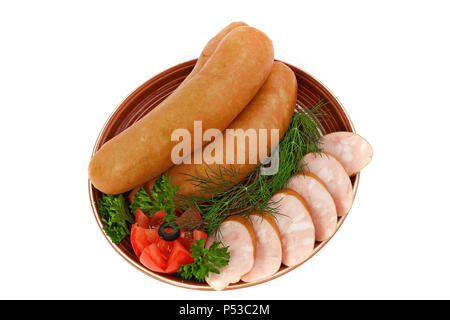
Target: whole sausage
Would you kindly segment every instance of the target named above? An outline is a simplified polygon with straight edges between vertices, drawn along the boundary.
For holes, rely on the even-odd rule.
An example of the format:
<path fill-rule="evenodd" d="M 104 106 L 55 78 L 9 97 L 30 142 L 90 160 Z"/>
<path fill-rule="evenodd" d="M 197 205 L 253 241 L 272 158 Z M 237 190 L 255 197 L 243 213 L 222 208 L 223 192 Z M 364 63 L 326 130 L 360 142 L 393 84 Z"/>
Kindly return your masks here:
<path fill-rule="evenodd" d="M 321 141 L 322 143 L 321 147 L 323 151 L 328 153 L 335 157 L 343 166 L 349 176 L 351 176 L 359 172 L 372 160 L 373 150 L 369 142 L 357 134 L 350 132 L 334 132 L 323 136 Z"/>
<path fill-rule="evenodd" d="M 270 214 L 263 212 L 265 213 L 253 213 L 249 215 L 249 217 L 256 235 L 256 253 L 253 268 L 246 274 L 241 277 L 241 280 L 248 282 L 255 282 L 266 278 L 272 275 L 279 270 L 282 258 L 282 248 L 280 232 L 275 219 Z"/>
<path fill-rule="evenodd" d="M 256 250 L 256 240 L 254 231 L 249 221 L 241 216 L 231 216 L 221 223 L 219 237 L 209 236 L 206 245 L 208 247 L 215 241 L 220 241 L 222 246 L 228 246 L 228 251 L 230 255 L 229 264 L 223 267 L 219 268 L 220 274 L 210 273 L 205 280 L 210 286 L 216 290 L 222 290 L 232 283 L 238 282 L 243 275 L 247 273 L 252 269 L 254 262 Z"/>
<path fill-rule="evenodd" d="M 315 237 L 317 241 L 322 241 L 326 240 L 332 236 L 336 229 L 337 223 L 337 215 L 335 203 L 331 195 L 324 184 L 314 175 L 310 173 L 303 174 L 298 174 L 291 177 L 284 187 L 291 189 L 296 192 L 305 200 L 312 217 L 315 229 Z"/>
<path fill-rule="evenodd" d="M 276 217 L 281 236 L 282 244 L 282 263 L 287 266 L 295 266 L 305 261 L 311 254 L 314 248 L 315 240 L 315 230 L 313 222 L 307 206 L 302 197 L 295 192 L 289 189 L 284 189 L 275 194 L 271 199 L 278 205 L 280 214 Z"/>
<path fill-rule="evenodd" d="M 226 35 L 202 69 L 180 89 L 175 91 L 157 107 L 136 123 L 104 144 L 91 160 L 89 167 L 89 177 L 94 186 L 104 193 L 115 194 L 125 192 L 158 176 L 172 165 L 171 150 L 178 143 L 170 139 L 174 129 L 186 128 L 192 136 L 194 129 L 194 120 L 202 120 L 203 129 L 215 128 L 223 131 L 252 99 L 268 77 L 273 64 L 273 46 L 271 40 L 263 33 L 255 28 L 244 26 L 235 28 Z"/>
<path fill-rule="evenodd" d="M 177 89 L 177 90 L 190 80 L 193 76 L 197 74 L 206 63 L 224 37 L 232 30 L 238 27 L 243 26 L 247 26 L 247 24 L 243 22 L 232 22 L 222 30 L 206 44 L 193 69 L 189 75 L 182 82 Z M 133 203 L 135 194 L 138 192 L 141 186 L 139 186 L 131 191 L 128 195 L 129 201 Z M 155 179 L 154 179 L 142 185 L 148 193 L 151 193 L 151 189 L 154 183 Z"/>
<path fill-rule="evenodd" d="M 320 179 L 324 183 L 331 195 L 335 203 L 338 216 L 342 216 L 347 214 L 351 208 L 353 201 L 353 193 L 351 181 L 345 170 L 339 161 L 328 153 L 308 153 L 302 158 L 305 164 L 304 171 L 312 173 Z"/>
<path fill-rule="evenodd" d="M 200 195 L 204 197 L 212 196 L 200 189 L 190 180 L 192 176 L 206 178 L 208 174 L 213 183 L 217 181 L 217 174 L 226 167 L 233 166 L 233 170 L 237 174 L 232 182 L 236 183 L 244 179 L 260 164 L 259 160 L 252 164 L 249 160 L 249 151 L 252 147 L 255 154 L 259 154 L 259 133 L 261 129 L 267 129 L 267 147 L 266 154 L 271 155 L 271 140 L 270 129 L 279 130 L 278 139 L 282 138 L 289 124 L 293 114 L 297 95 L 297 82 L 294 74 L 290 68 L 280 62 L 274 62 L 269 78 L 251 102 L 230 125 L 227 129 L 241 129 L 245 131 L 249 129 L 256 129 L 257 137 L 255 145 L 247 144 L 246 150 L 238 150 L 236 143 L 233 150 L 226 150 L 227 141 L 236 137 L 231 133 L 225 132 L 222 139 L 217 139 L 204 148 L 216 148 L 216 150 L 225 150 L 217 157 L 222 159 L 222 164 L 215 163 L 205 155 L 201 164 L 194 164 L 194 160 L 199 152 L 201 157 L 202 150 L 196 150 L 191 156 L 191 164 L 182 164 L 171 167 L 165 174 L 172 179 L 172 183 L 178 187 L 178 194 L 185 195 Z M 244 164 L 238 164 L 236 158 L 233 164 L 225 164 L 228 156 L 233 157 L 238 154 L 245 154 L 245 160 Z M 150 193 L 153 183 L 149 182 L 143 186 Z"/>

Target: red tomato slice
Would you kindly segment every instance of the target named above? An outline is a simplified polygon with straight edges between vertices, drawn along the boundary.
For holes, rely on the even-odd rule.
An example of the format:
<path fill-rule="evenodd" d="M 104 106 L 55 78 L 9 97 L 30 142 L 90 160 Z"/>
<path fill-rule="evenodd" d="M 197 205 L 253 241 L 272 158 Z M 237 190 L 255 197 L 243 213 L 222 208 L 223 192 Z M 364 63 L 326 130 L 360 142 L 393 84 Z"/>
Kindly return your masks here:
<path fill-rule="evenodd" d="M 187 231 L 181 228 L 180 231 L 180 235 L 178 239 L 177 240 L 188 250 L 190 249 L 190 245 L 192 241 L 192 233 L 191 231 Z"/>
<path fill-rule="evenodd" d="M 170 256 L 171 252 L 172 252 L 174 244 L 172 243 L 175 241 L 166 241 L 163 239 L 159 237 L 158 242 L 157 240 L 156 245 L 157 247 L 165 258 L 167 260 Z"/>
<path fill-rule="evenodd" d="M 176 272 L 180 269 L 180 265 L 192 263 L 194 261 L 188 250 L 185 249 L 181 243 L 177 240 L 173 241 L 173 247 L 172 252 L 167 262 L 167 266 L 165 272 L 168 273 L 172 273 Z"/>
<path fill-rule="evenodd" d="M 180 267 L 179 265 L 192 263 L 193 259 L 190 254 L 181 244 L 177 239 L 169 243 L 172 248 L 171 251 L 167 259 L 161 251 L 158 246 L 159 241 L 148 246 L 144 250 L 140 258 L 140 262 L 146 267 L 153 271 L 157 272 L 166 273 L 174 273 L 178 271 Z"/>
<path fill-rule="evenodd" d="M 131 233 L 130 238 L 133 249 L 138 258 L 145 248 L 149 245 L 157 241 L 159 236 L 157 229 L 149 229 L 140 227 L 136 224 L 132 224 Z"/>
<path fill-rule="evenodd" d="M 180 236 L 177 240 L 171 241 L 166 241 L 158 236 L 158 229 L 166 215 L 164 211 L 158 211 L 149 219 L 140 208 L 136 212 L 136 223 L 132 226 L 131 235 L 131 242 L 134 250 L 143 265 L 152 271 L 164 273 L 173 273 L 179 270 L 180 265 L 192 263 L 193 259 L 189 251 L 191 243 L 202 238 L 206 240 L 207 236 L 205 232 L 197 230 L 192 231 L 180 230 Z M 201 214 L 196 209 L 190 208 L 182 214 L 180 218 L 198 219 L 200 224 L 202 220 Z"/>
<path fill-rule="evenodd" d="M 181 229 L 180 237 L 178 239 L 187 250 L 190 250 L 191 244 L 197 240 L 204 238 L 206 242 L 207 235 L 203 232 L 198 230 L 191 231 L 187 231 L 183 229 Z M 198 222 L 199 227 L 201 224 L 202 218 L 199 212 L 195 208 L 191 207 L 183 213 L 180 217 L 180 219 L 187 219 L 192 220 L 197 219 L 199 223 Z"/>
<path fill-rule="evenodd" d="M 202 237 L 204 240 L 206 244 L 207 237 L 207 234 L 205 232 L 198 230 L 194 230 L 193 233 L 193 240 L 196 241 L 201 239 Z"/>
<path fill-rule="evenodd" d="M 157 246 L 155 242 L 145 248 L 140 257 L 140 261 L 144 266 L 153 271 L 157 272 L 166 273 L 165 268 L 166 270 L 166 260 Z"/>
<path fill-rule="evenodd" d="M 162 222 L 163 219 L 166 215 L 164 211 L 165 210 L 161 210 L 153 214 L 153 215 L 150 219 L 150 225 L 155 227 L 159 227 L 159 226 Z"/>
<path fill-rule="evenodd" d="M 136 211 L 136 215 L 135 222 L 139 227 L 145 228 L 149 228 L 151 220 L 139 207 Z"/>
<path fill-rule="evenodd" d="M 187 231 L 183 229 L 181 229 L 180 236 L 178 239 L 184 247 L 188 250 L 190 250 L 191 246 L 191 244 L 202 238 L 204 239 L 206 244 L 207 236 L 205 232 L 198 230 L 191 231 Z"/>

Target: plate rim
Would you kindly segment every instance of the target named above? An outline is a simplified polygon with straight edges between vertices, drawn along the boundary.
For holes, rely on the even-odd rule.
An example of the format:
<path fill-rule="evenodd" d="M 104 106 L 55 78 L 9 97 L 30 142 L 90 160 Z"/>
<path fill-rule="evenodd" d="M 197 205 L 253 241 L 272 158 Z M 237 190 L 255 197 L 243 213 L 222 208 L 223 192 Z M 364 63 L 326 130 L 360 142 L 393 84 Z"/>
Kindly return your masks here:
<path fill-rule="evenodd" d="M 132 260 L 127 254 L 120 249 L 118 245 L 114 244 L 104 231 L 102 222 L 94 201 L 94 187 L 89 178 L 88 179 L 89 198 L 91 207 L 94 217 L 103 235 L 115 251 L 131 265 L 143 273 L 152 278 L 171 285 L 187 289 L 206 291 L 216 291 L 211 287 L 204 283 L 187 282 L 182 279 L 173 280 L 150 270 Z M 345 216 L 339 217 L 336 229 L 330 238 L 317 244 L 310 256 L 301 263 L 294 266 L 281 268 L 274 274 L 269 277 L 253 282 L 245 282 L 241 281 L 228 286 L 223 290 L 232 290 L 250 287 L 270 281 L 288 273 L 304 264 L 319 252 L 335 235 L 342 225 L 349 214 L 348 212 Z M 188 66 L 195 63 L 198 59 L 191 59 L 164 70 L 144 82 L 137 87 L 119 103 L 107 119 L 102 128 L 95 142 L 91 155 L 91 159 L 99 147 L 100 141 L 108 125 L 112 119 L 118 116 L 120 107 L 128 100 L 139 94 L 140 90 L 144 88 L 147 83 L 155 80 L 172 70 L 176 70 L 181 67 Z M 275 59 L 275 61 L 279 61 L 285 64 L 295 71 L 295 69 L 305 74 L 321 85 L 328 93 L 332 95 L 342 111 L 351 129 L 349 132 L 357 133 L 354 125 L 347 111 L 339 100 L 328 87 L 315 77 L 302 69 L 281 60 Z M 353 202 L 358 189 L 360 177 L 360 173 L 357 173 L 352 184 L 353 196 Z"/>

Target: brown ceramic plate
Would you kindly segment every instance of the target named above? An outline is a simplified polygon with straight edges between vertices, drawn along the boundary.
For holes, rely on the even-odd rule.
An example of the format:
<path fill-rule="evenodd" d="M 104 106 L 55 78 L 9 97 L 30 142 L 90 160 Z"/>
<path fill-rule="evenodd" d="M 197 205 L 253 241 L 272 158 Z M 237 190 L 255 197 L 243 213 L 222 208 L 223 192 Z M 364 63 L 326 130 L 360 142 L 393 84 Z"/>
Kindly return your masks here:
<path fill-rule="evenodd" d="M 125 99 L 113 113 L 107 121 L 100 133 L 94 147 L 93 154 L 107 141 L 137 121 L 154 108 L 174 90 L 192 70 L 197 60 L 191 60 L 173 67 L 155 76 L 140 86 Z M 328 115 L 325 121 L 321 121 L 322 134 L 337 131 L 346 131 L 355 132 L 353 125 L 348 115 L 342 106 L 332 93 L 321 83 L 313 77 L 300 69 L 288 64 L 287 65 L 295 72 L 298 84 L 297 107 L 307 109 L 315 105 L 320 101 L 328 101 L 324 108 Z M 172 275 L 161 274 L 150 271 L 141 264 L 133 251 L 129 237 L 123 240 L 119 245 L 113 244 L 103 231 L 103 224 L 99 215 L 97 204 L 101 193 L 89 181 L 89 192 L 91 205 L 98 224 L 105 237 L 112 247 L 128 262 L 142 272 L 158 280 L 177 286 L 191 289 L 204 290 L 214 290 L 207 285 L 191 281 L 185 281 Z M 261 281 L 250 283 L 241 282 L 230 285 L 227 289 L 236 289 L 250 286 L 274 279 L 298 267 L 290 267 L 282 266 L 278 272 L 269 278 Z M 316 242 L 315 248 L 309 259 L 325 246 L 328 241 Z M 355 195 L 359 179 L 359 175 L 352 177 L 353 191 Z M 338 221 L 338 230 L 346 217 L 341 217 Z"/>

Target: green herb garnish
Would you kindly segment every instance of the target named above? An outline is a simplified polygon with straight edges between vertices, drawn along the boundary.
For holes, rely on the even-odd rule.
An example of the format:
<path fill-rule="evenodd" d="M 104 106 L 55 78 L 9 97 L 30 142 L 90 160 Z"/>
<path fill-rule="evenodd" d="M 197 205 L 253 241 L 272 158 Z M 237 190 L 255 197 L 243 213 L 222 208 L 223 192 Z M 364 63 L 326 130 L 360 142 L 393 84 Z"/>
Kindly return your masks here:
<path fill-rule="evenodd" d="M 186 280 L 190 280 L 192 279 L 200 282 L 204 282 L 206 277 L 212 272 L 217 274 L 221 273 L 218 268 L 228 265 L 230 257 L 228 250 L 228 247 L 219 247 L 220 242 L 216 241 L 208 248 L 205 248 L 205 240 L 202 238 L 194 243 L 192 243 L 190 251 L 193 258 L 194 258 L 194 262 L 186 265 L 182 265 L 177 274 L 182 278 Z"/>
<path fill-rule="evenodd" d="M 298 113 L 294 113 L 293 117 L 284 137 L 279 144 L 279 170 L 274 176 L 268 176 L 267 182 L 272 194 L 282 189 L 292 175 L 303 171 L 303 164 L 301 160 L 304 155 L 311 152 L 317 152 L 321 151 L 319 145 L 321 136 L 319 129 L 319 124 L 313 119 L 319 116 L 323 115 L 320 110 L 324 104 L 319 104 L 310 110 Z"/>
<path fill-rule="evenodd" d="M 274 175 L 261 175 L 260 170 L 263 164 L 250 173 L 246 179 L 242 181 L 240 172 L 232 165 L 215 168 L 208 167 L 203 175 L 189 175 L 189 181 L 200 190 L 199 194 L 213 195 L 212 198 L 199 196 L 191 197 L 184 197 L 185 207 L 194 206 L 201 212 L 205 224 L 203 230 L 209 234 L 216 234 L 220 225 L 228 216 L 235 214 L 247 215 L 253 212 L 266 212 L 273 215 L 278 214 L 278 204 L 271 201 L 272 195 L 283 188 L 285 184 L 291 176 L 303 171 L 302 157 L 307 153 L 320 151 L 320 125 L 315 119 L 324 115 L 321 109 L 326 103 L 321 102 L 311 109 L 294 113 L 290 124 L 284 136 L 279 145 L 279 165 L 278 172 Z M 191 225 L 182 223 L 181 227 L 189 230 Z"/>
<path fill-rule="evenodd" d="M 171 185 L 171 177 L 168 178 L 163 174 L 155 183 L 153 186 L 151 196 L 146 192 L 144 188 L 141 187 L 137 193 L 135 194 L 135 198 L 133 202 L 130 206 L 133 213 L 136 214 L 136 210 L 139 208 L 144 211 L 147 215 L 151 217 L 155 213 L 161 210 L 164 210 L 166 214 L 165 220 L 169 222 L 175 217 L 175 206 L 173 198 L 178 188 L 175 186 Z"/>
<path fill-rule="evenodd" d="M 101 216 L 102 220 L 105 224 L 103 228 L 105 232 L 111 239 L 113 243 L 117 244 L 121 242 L 125 236 L 129 235 L 130 231 L 129 224 L 133 224 L 133 220 L 129 213 L 125 203 L 125 199 L 122 194 L 118 195 L 110 195 L 104 194 L 99 200 L 99 205 L 98 210 Z"/>

